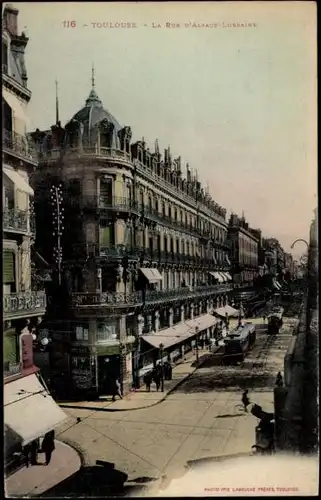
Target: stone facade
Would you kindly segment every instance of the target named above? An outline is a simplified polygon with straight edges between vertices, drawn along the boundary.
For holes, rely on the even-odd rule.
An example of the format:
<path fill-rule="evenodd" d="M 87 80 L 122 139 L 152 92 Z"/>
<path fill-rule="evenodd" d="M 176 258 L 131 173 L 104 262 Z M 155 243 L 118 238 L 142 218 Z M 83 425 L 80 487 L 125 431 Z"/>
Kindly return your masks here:
<path fill-rule="evenodd" d="M 134 383 L 140 366 L 144 363 L 142 336 L 199 317 L 227 302 L 227 293 L 231 290 L 230 263 L 228 256 L 226 211 L 214 202 L 188 166 L 184 178 L 180 158 L 172 158 L 169 146 L 161 156 L 157 140 L 153 152 L 149 150 L 144 140 L 131 144 L 132 133 L 130 127 L 121 127 L 115 118 L 105 109 L 96 93 L 93 79 L 93 86 L 85 105 L 64 128 L 58 123 L 48 131 L 36 131 L 31 135 L 39 156 L 39 166 L 33 180 L 36 193 L 36 205 L 38 234 L 36 245 L 57 272 L 56 260 L 51 256 L 57 237 L 52 235 L 52 205 L 50 201 L 50 187 L 61 184 L 64 214 L 64 228 L 62 232 L 63 275 L 62 284 L 66 294 L 68 306 L 65 316 L 64 330 L 73 348 L 82 346 L 87 348 L 87 387 L 95 380 L 96 388 L 101 388 L 105 363 L 128 384 Z M 70 359 L 79 372 L 84 357 L 80 356 L 82 361 Z"/>

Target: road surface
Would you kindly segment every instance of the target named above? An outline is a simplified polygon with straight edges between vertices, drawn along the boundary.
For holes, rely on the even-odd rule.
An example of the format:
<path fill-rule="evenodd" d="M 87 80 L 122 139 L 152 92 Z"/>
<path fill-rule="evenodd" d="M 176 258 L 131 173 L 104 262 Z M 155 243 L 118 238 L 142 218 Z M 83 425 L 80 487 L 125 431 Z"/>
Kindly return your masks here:
<path fill-rule="evenodd" d="M 284 356 L 292 334 L 292 327 L 286 323 L 278 336 L 274 337 L 267 336 L 265 329 L 258 332 L 256 345 L 243 363 L 234 367 L 220 366 L 216 358 L 209 361 L 200 368 L 162 403 L 148 409 L 120 412 L 109 412 L 72 409 L 65 410 L 75 419 L 73 425 L 61 435 L 79 444 L 86 452 L 91 464 L 76 475 L 47 493 L 56 496 L 97 495 L 120 494 L 122 482 L 126 480 L 124 496 L 133 492 L 138 495 L 142 494 L 147 485 L 160 484 L 161 477 L 164 485 L 173 478 L 184 474 L 186 463 L 195 464 L 205 459 L 227 456 L 248 455 L 255 440 L 255 427 L 259 421 L 252 415 L 244 412 L 240 404 L 243 389 L 248 387 L 250 400 L 260 405 L 267 411 L 273 411 L 273 388 L 277 372 L 283 369 Z M 95 464 L 98 459 L 109 463 L 99 466 Z M 81 417 L 82 422 L 76 423 L 76 417 Z M 109 485 L 114 484 L 114 489 Z"/>

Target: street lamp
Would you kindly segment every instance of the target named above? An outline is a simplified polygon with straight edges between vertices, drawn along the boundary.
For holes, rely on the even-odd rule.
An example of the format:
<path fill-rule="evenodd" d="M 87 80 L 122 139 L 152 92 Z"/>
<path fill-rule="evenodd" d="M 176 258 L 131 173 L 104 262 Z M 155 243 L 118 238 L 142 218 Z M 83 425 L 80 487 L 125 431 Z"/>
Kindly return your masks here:
<path fill-rule="evenodd" d="M 161 342 L 159 345 L 160 358 L 161 364 L 161 391 L 164 392 L 164 373 L 163 356 L 163 352 L 164 346 Z"/>
<path fill-rule="evenodd" d="M 57 244 L 54 248 L 54 259 L 57 265 L 58 269 L 58 282 L 61 286 L 61 273 L 62 255 L 61 240 L 62 232 L 64 229 L 63 223 L 64 219 L 64 208 L 61 206 L 63 201 L 62 190 L 62 185 L 60 184 L 57 186 L 52 186 L 50 190 L 51 194 L 51 199 L 53 219 L 53 236 L 57 236 Z"/>
<path fill-rule="evenodd" d="M 195 341 L 196 339 L 196 361 L 198 364 L 199 360 L 199 352 L 198 339 L 198 335 L 199 329 L 197 326 L 195 329 L 196 336 Z"/>

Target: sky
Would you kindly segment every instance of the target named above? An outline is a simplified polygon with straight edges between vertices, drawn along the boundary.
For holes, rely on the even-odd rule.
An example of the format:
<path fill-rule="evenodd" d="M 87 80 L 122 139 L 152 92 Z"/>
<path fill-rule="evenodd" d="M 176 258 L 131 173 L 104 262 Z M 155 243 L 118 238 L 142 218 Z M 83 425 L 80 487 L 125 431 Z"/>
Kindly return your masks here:
<path fill-rule="evenodd" d="M 276 237 L 287 252 L 295 238 L 309 238 L 309 228 L 317 202 L 317 174 L 316 105 L 317 101 L 316 38 L 316 5 L 309 2 L 252 2 L 80 3 L 58 3 L 13 3 L 19 10 L 19 30 L 24 30 L 29 38 L 26 54 L 28 85 L 33 94 L 29 108 L 30 123 L 29 130 L 49 128 L 55 122 L 55 80 L 58 80 L 61 122 L 63 126 L 83 106 L 91 87 L 91 68 L 94 63 L 96 90 L 104 105 L 122 125 L 131 125 L 134 141 L 143 137 L 152 151 L 157 137 L 162 151 L 170 145 L 173 156 L 180 155 L 197 173 L 204 185 L 208 184 L 212 197 L 229 212 L 243 213 L 252 228 L 261 228 L 264 237 Z M 306 251 L 305 244 L 296 244 L 292 253 L 296 257 Z M 130 27 L 118 27 L 121 23 L 129 23 Z M 167 27 L 166 22 L 180 25 Z"/>

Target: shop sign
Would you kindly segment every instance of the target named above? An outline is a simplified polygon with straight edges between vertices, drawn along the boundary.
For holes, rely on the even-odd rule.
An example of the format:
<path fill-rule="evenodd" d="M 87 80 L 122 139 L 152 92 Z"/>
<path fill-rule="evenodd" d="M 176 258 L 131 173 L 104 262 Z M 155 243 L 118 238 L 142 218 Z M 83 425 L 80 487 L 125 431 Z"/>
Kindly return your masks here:
<path fill-rule="evenodd" d="M 120 346 L 118 345 L 114 345 L 112 346 L 97 346 L 97 354 L 98 356 L 107 355 L 119 355 L 120 353 Z"/>
<path fill-rule="evenodd" d="M 90 350 L 88 347 L 84 346 L 71 346 L 70 353 L 71 351 L 71 355 L 76 356 L 89 356 L 90 354 Z"/>

